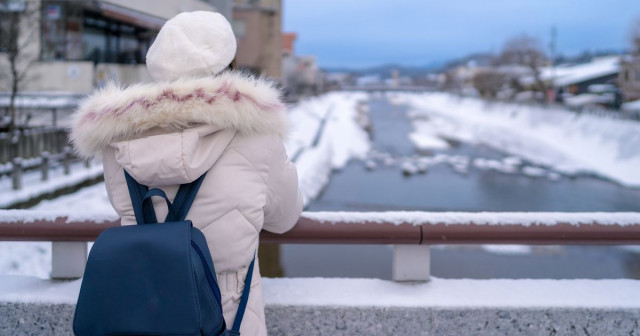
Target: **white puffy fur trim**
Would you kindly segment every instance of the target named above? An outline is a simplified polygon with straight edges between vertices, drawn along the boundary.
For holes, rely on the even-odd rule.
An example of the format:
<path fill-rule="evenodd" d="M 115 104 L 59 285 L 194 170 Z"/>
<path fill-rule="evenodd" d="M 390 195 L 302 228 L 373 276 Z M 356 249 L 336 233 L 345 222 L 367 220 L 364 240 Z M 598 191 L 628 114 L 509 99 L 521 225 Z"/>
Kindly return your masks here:
<path fill-rule="evenodd" d="M 171 131 L 177 131 L 198 125 L 207 124 L 236 129 L 242 134 L 276 133 L 284 137 L 287 127 L 285 106 L 280 99 L 280 93 L 269 80 L 252 78 L 235 72 L 226 72 L 216 77 L 193 79 L 183 79 L 176 81 L 151 84 L 139 84 L 124 88 L 111 84 L 91 95 L 83 101 L 74 115 L 70 138 L 78 154 L 84 157 L 91 157 L 98 154 L 111 143 L 133 138 L 138 134 L 147 130 L 158 127 Z"/>

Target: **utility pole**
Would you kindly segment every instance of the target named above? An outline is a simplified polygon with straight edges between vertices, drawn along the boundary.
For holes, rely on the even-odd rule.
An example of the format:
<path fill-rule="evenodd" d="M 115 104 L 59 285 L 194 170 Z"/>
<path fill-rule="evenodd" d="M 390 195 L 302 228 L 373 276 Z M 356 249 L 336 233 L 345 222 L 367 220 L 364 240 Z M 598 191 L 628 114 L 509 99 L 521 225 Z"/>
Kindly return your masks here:
<path fill-rule="evenodd" d="M 555 71 L 556 53 L 557 43 L 557 31 L 556 26 L 552 26 L 551 29 L 551 37 L 549 47 L 550 47 L 551 75 L 551 87 L 554 91 L 555 94 L 555 80 L 556 76 Z"/>

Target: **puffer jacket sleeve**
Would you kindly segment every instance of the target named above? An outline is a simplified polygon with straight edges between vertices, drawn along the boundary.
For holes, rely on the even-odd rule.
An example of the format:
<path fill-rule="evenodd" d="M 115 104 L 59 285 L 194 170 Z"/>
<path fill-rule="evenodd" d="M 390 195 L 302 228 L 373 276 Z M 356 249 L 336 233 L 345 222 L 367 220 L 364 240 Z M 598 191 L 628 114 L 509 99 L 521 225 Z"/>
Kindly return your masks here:
<path fill-rule="evenodd" d="M 285 151 L 283 144 L 280 142 L 272 148 L 274 148 L 270 161 L 269 173 L 266 180 L 267 186 L 267 202 L 264 211 L 264 224 L 263 229 L 274 233 L 283 233 L 291 229 L 296 223 L 302 211 L 303 205 L 303 201 L 302 196 L 298 189 L 298 180 L 296 166 L 290 162 Z"/>

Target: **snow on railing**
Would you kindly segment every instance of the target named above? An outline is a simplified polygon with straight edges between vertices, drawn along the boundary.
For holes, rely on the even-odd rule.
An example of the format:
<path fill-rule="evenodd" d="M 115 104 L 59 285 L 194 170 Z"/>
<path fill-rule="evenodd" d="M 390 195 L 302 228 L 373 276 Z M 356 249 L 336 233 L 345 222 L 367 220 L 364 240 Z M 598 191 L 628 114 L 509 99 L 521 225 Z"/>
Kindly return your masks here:
<path fill-rule="evenodd" d="M 393 262 L 393 279 L 397 281 L 427 281 L 429 277 L 430 254 L 428 245 L 445 244 L 520 244 L 539 245 L 562 244 L 640 244 L 640 213 L 510 213 L 408 212 L 305 212 L 291 231 L 280 235 L 262 231 L 261 242 L 291 244 L 383 244 L 394 245 Z M 120 225 L 119 218 L 112 213 L 80 213 L 50 212 L 23 210 L 0 210 L 0 241 L 52 241 L 52 278 L 74 278 L 82 276 L 87 255 L 87 241 L 93 241 L 105 229 Z"/>

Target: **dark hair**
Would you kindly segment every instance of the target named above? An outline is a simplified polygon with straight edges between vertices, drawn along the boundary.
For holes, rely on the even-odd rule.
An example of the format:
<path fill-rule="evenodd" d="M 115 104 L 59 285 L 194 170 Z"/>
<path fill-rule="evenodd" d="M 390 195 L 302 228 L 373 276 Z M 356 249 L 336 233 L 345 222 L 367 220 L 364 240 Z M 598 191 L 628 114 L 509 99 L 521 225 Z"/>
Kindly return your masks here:
<path fill-rule="evenodd" d="M 228 70 L 233 71 L 231 70 L 236 70 L 238 69 L 237 62 L 236 58 L 234 56 L 234 58 L 228 66 L 227 69 Z"/>

